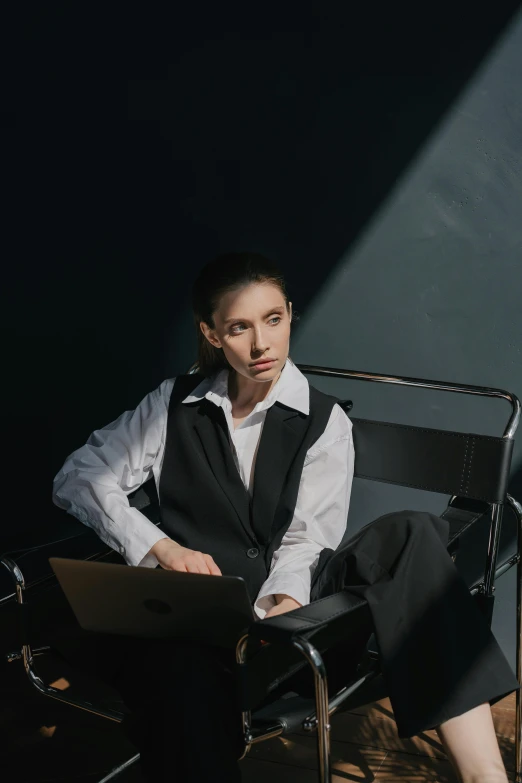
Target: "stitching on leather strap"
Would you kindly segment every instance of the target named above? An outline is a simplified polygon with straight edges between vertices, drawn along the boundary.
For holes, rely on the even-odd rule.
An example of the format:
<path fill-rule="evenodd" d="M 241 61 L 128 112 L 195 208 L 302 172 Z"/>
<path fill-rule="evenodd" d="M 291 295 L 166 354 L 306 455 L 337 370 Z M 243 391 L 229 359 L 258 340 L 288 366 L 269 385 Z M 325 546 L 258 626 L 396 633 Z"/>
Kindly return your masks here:
<path fill-rule="evenodd" d="M 465 492 L 464 486 L 467 456 L 469 448 L 469 436 L 466 439 L 466 444 L 464 456 L 463 465 L 460 484 L 460 492 Z"/>
<path fill-rule="evenodd" d="M 469 486 L 471 478 L 472 462 L 474 454 L 475 441 L 472 437 L 471 442 L 471 447 L 468 466 L 467 477 L 465 492 L 469 492 Z"/>

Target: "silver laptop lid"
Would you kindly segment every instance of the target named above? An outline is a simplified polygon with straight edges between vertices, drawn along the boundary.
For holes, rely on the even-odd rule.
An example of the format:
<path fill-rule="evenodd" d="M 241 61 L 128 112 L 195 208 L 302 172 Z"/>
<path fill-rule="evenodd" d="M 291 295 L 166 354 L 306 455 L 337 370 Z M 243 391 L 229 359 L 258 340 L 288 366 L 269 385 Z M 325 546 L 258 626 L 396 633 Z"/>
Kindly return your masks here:
<path fill-rule="evenodd" d="M 49 561 L 81 627 L 89 631 L 155 638 L 181 638 L 225 647 L 234 646 L 242 634 L 256 620 L 244 580 L 239 577 L 202 575 L 147 568 L 50 557 Z"/>

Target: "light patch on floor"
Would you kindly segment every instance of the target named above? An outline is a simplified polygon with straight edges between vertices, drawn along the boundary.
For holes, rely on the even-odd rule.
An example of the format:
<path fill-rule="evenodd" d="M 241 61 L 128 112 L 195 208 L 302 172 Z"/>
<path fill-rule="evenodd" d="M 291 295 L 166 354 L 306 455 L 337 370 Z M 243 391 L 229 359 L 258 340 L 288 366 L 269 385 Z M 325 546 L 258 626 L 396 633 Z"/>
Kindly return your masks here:
<path fill-rule="evenodd" d="M 38 731 L 41 737 L 46 738 L 51 738 L 54 734 L 56 730 L 57 726 L 42 726 Z"/>
<path fill-rule="evenodd" d="M 53 687 L 59 690 L 63 691 L 69 688 L 71 686 L 70 685 L 69 681 L 62 677 L 60 677 L 55 681 L 51 683 L 51 687 Z"/>

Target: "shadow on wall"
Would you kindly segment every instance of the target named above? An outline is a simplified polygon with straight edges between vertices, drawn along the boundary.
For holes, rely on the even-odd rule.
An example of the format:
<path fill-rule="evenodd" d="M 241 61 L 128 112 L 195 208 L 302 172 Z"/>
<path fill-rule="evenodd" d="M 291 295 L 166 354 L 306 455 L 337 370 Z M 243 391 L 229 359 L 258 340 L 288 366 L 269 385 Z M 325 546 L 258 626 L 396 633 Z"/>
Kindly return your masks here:
<path fill-rule="evenodd" d="M 275 19 L 268 14 L 252 18 L 209 5 L 204 14 L 184 7 L 174 25 L 157 18 L 128 19 L 129 60 L 125 57 L 130 94 L 128 126 L 110 118 L 115 96 L 125 85 L 112 83 L 124 57 L 113 40 L 114 65 L 97 74 L 92 71 L 92 43 L 100 34 L 97 19 L 93 37 L 85 18 L 79 26 L 74 5 L 35 11 L 30 30 L 28 73 L 39 73 L 22 84 L 12 136 L 17 181 L 29 181 L 23 223 L 17 231 L 21 263 L 12 263 L 14 297 L 6 345 L 12 353 L 12 400 L 5 426 L 14 433 L 15 465 L 26 465 L 28 452 L 39 471 L 14 470 L 12 492 L 21 499 L 31 487 L 32 510 L 18 518 L 18 526 L 38 524 L 49 503 L 50 481 L 68 453 L 82 443 L 90 432 L 132 406 L 167 375 L 183 371 L 193 362 L 195 343 L 187 318 L 188 289 L 200 265 L 222 250 L 248 248 L 268 253 L 283 263 L 295 301 L 306 307 L 483 60 L 517 8 L 518 2 L 495 4 L 485 16 L 455 5 L 437 6 L 426 26 L 423 9 L 398 10 L 384 3 L 380 8 L 340 4 L 330 16 L 279 9 Z M 31 215 L 31 231 L 26 230 L 26 214 Z"/>

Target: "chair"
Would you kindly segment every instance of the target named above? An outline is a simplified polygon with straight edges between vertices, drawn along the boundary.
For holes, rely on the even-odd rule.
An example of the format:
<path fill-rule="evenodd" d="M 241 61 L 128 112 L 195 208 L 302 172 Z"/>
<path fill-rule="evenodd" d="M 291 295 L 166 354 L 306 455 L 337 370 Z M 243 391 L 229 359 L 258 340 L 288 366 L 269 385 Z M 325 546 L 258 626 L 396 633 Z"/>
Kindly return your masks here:
<path fill-rule="evenodd" d="M 305 365 L 297 365 L 304 374 L 421 388 L 507 400 L 511 406 L 511 414 L 502 436 L 494 437 L 352 418 L 356 456 L 355 477 L 433 491 L 451 497 L 442 515 L 450 524 L 449 552 L 455 561 L 465 549 L 466 534 L 478 523 L 487 523 L 489 534 L 482 572 L 467 583 L 489 621 L 492 616 L 496 578 L 517 565 L 517 630 L 516 677 L 522 681 L 522 506 L 506 492 L 514 439 L 522 407 L 514 395 L 501 390 Z M 344 591 L 292 612 L 255 623 L 246 635 L 238 641 L 236 652 L 246 755 L 253 744 L 300 729 L 317 732 L 318 779 L 323 783 L 331 780 L 329 745 L 329 719 L 336 712 L 347 707 L 355 697 L 364 704 L 365 694 L 379 679 L 379 655 L 370 640 L 353 677 L 330 695 L 321 649 L 341 641 L 355 630 L 366 627 L 369 615 L 366 602 Z M 315 695 L 308 699 L 288 693 L 254 710 L 249 689 L 250 643 L 261 640 L 297 651 L 313 671 Z M 1 561 L 15 583 L 15 591 L 1 601 L 14 601 L 19 615 L 21 638 L 20 650 L 7 655 L 10 661 L 21 660 L 32 684 L 43 694 L 115 721 L 123 720 L 123 712 L 71 698 L 42 681 L 35 669 L 35 656 L 51 652 L 46 648 L 33 648 L 27 616 L 27 596 L 52 578 L 49 574 L 27 578 L 22 569 L 24 554 L 13 552 L 4 555 Z M 33 554 L 46 563 L 49 556 L 63 553 L 66 546 L 68 557 L 84 548 L 83 558 L 102 559 L 112 555 L 87 529 L 64 541 L 45 544 L 34 549 Z M 517 528 L 517 550 L 499 563 L 498 558 L 503 512 L 508 508 L 515 516 Z M 516 695 L 516 720 L 515 763 L 517 780 L 522 780 L 522 698 L 519 690 Z M 145 484 L 130 501 L 159 524 L 158 510 L 149 488 Z M 139 758 L 137 754 L 104 777 L 101 783 L 111 780 Z M 348 411 L 352 403 L 345 402 L 342 406 Z"/>

